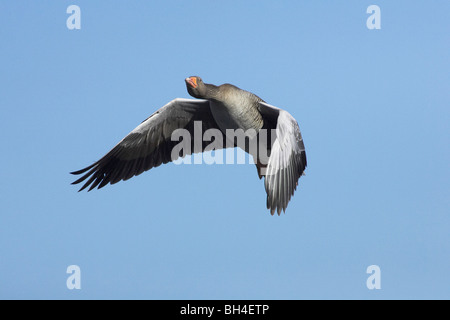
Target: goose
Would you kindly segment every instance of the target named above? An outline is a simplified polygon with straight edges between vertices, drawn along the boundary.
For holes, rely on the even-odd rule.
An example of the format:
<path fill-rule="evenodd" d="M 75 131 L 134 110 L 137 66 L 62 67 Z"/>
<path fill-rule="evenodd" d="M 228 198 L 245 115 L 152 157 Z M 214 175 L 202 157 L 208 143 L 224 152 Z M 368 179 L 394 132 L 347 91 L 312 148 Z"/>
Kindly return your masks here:
<path fill-rule="evenodd" d="M 256 95 L 228 83 L 217 86 L 205 83 L 199 76 L 192 76 L 185 79 L 188 94 L 197 99 L 187 99 L 177 98 L 171 101 L 151 115 L 127 135 L 105 155 L 96 162 L 85 168 L 71 173 L 82 176 L 71 184 L 78 184 L 87 180 L 79 191 L 89 187 L 88 191 L 131 178 L 160 165 L 176 160 L 190 154 L 206 151 L 210 142 L 206 141 L 199 143 L 192 141 L 183 154 L 173 151 L 179 142 L 171 136 L 178 129 L 182 129 L 193 135 L 197 129 L 203 134 L 212 128 L 224 134 L 219 140 L 216 149 L 237 146 L 253 156 L 260 180 L 264 176 L 264 184 L 267 196 L 266 205 L 271 214 L 285 212 L 289 202 L 307 165 L 304 143 L 297 121 L 286 111 L 270 105 Z M 257 133 L 246 135 L 245 145 L 240 145 L 234 140 L 226 137 L 230 129 Z M 258 148 L 250 150 L 249 143 L 256 140 L 265 141 L 257 144 Z M 268 133 L 269 138 L 261 139 L 262 132 Z M 260 155 L 261 148 L 266 153 L 267 159 Z"/>

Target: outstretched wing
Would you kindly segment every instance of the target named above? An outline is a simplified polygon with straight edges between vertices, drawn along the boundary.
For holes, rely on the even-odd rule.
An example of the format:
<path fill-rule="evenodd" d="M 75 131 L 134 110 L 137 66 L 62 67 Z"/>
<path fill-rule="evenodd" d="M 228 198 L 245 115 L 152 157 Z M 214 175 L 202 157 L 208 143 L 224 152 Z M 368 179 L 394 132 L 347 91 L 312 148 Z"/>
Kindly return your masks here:
<path fill-rule="evenodd" d="M 180 156 L 204 151 L 206 142 L 194 143 L 194 138 L 190 139 L 191 145 L 184 150 L 184 154 L 173 154 L 172 149 L 181 142 L 170 139 L 175 129 L 186 129 L 193 138 L 195 131 L 200 131 L 203 137 L 203 132 L 212 128 L 218 129 L 218 126 L 211 113 L 208 100 L 197 100 L 176 98 L 157 111 L 144 121 L 132 131 L 101 159 L 89 166 L 81 170 L 71 173 L 76 175 L 85 174 L 71 184 L 77 184 L 87 180 L 79 191 L 89 187 L 89 191 L 96 187 L 101 188 L 109 183 L 113 184 L 123 180 L 127 180 L 161 164 L 176 160 Z M 200 123 L 201 120 L 201 128 L 198 127 Z"/>
<path fill-rule="evenodd" d="M 271 147 L 271 151 L 267 166 L 265 173 L 265 187 L 267 195 L 267 207 L 273 215 L 276 210 L 279 216 L 282 209 L 284 212 L 298 184 L 299 179 L 305 170 L 307 163 L 305 149 L 303 141 L 297 121 L 287 112 L 270 105 L 264 102 L 259 102 L 259 108 L 260 112 L 266 122 L 276 126 L 276 138 Z"/>

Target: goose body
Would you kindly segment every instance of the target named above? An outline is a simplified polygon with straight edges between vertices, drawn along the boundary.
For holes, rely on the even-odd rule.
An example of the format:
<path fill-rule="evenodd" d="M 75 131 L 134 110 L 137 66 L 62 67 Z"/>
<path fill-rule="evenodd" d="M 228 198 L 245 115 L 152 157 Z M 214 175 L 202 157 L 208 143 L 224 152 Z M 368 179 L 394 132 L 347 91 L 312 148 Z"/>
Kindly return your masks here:
<path fill-rule="evenodd" d="M 177 143 L 170 138 L 176 129 L 186 129 L 190 134 L 194 134 L 196 124 L 201 123 L 202 134 L 209 129 L 216 129 L 223 133 L 222 147 L 231 146 L 226 134 L 229 129 L 256 133 L 247 137 L 249 140 L 258 139 L 258 149 L 251 151 L 247 145 L 240 145 L 233 141 L 232 147 L 237 146 L 252 154 L 260 177 L 265 177 L 265 187 L 267 195 L 267 207 L 272 215 L 285 210 L 307 165 L 305 150 L 298 123 L 288 112 L 270 105 L 254 94 L 230 84 L 218 86 L 204 83 L 200 77 L 190 77 L 185 80 L 189 94 L 199 100 L 177 98 L 168 103 L 144 121 L 120 141 L 115 147 L 99 160 L 86 168 L 71 173 L 76 175 L 83 174 L 73 185 L 87 180 L 79 191 L 89 187 L 89 191 L 95 188 L 102 188 L 108 183 L 113 184 L 130 178 L 159 165 L 175 160 L 179 155 L 174 156 L 173 150 Z M 210 142 L 203 142 L 199 146 L 192 141 L 191 153 L 203 152 Z M 266 140 L 259 137 L 268 131 L 271 137 Z M 268 158 L 260 156 L 260 148 Z"/>
<path fill-rule="evenodd" d="M 223 84 L 219 89 L 218 100 L 214 100 L 210 101 L 210 107 L 212 114 L 220 129 L 224 132 L 228 129 L 242 129 L 245 131 L 252 129 L 258 130 L 262 128 L 263 124 L 263 119 L 257 108 L 255 107 L 259 101 L 263 101 L 259 97 L 247 91 L 238 88 L 229 84 Z"/>

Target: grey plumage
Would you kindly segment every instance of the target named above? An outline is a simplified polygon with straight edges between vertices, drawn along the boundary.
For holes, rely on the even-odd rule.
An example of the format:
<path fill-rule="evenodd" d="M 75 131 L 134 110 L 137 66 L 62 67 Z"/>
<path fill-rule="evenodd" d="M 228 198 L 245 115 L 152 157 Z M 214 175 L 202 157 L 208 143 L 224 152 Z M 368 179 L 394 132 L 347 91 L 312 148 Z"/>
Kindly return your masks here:
<path fill-rule="evenodd" d="M 227 129 L 251 129 L 261 133 L 261 129 L 272 130 L 274 137 L 268 139 L 266 145 L 260 145 L 269 156 L 268 162 L 264 163 L 257 153 L 252 153 L 258 170 L 259 178 L 265 177 L 265 187 L 267 195 L 267 207 L 272 215 L 285 210 L 307 165 L 304 143 L 297 122 L 289 113 L 266 103 L 258 96 L 229 84 L 218 86 L 206 84 L 198 77 L 188 77 L 186 83 L 189 94 L 203 100 L 181 99 L 174 99 L 145 120 L 125 137 L 101 159 L 89 166 L 72 174 L 83 175 L 72 184 L 84 183 L 80 190 L 99 188 L 128 179 L 160 165 L 174 160 L 172 150 L 179 142 L 170 140 L 174 130 L 183 128 L 193 135 L 195 121 L 201 121 L 201 134 L 210 129 L 219 129 L 223 134 L 222 147 L 227 147 L 225 134 Z M 191 153 L 203 152 L 209 141 L 196 146 L 192 138 Z M 248 147 L 237 145 L 248 152 Z"/>

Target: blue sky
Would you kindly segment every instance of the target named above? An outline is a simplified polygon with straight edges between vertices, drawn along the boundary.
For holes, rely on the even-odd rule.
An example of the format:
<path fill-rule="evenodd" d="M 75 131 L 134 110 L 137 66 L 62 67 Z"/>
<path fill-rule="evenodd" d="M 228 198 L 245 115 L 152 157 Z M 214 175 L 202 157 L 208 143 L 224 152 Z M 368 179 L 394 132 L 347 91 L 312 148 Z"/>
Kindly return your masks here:
<path fill-rule="evenodd" d="M 122 299 L 450 299 L 450 233 L 449 198 L 450 42 L 449 1 L 226 1 L 0 1 L 0 96 L 1 136 L 0 299 Z M 298 120 L 306 146 L 309 167 L 284 215 L 271 216 L 265 206 L 266 196 L 263 184 L 251 165 L 164 165 L 125 182 L 88 193 L 78 193 L 70 173 L 97 160 L 146 117 L 175 97 L 188 98 L 183 78 L 197 74 L 210 84 L 232 83 L 289 112 Z M 66 8 L 73 3 L 81 8 L 81 30 L 68 30 Z M 368 30 L 366 8 L 373 3 L 381 8 L 381 30 Z M 81 270 L 81 290 L 69 290 L 66 285 L 68 265 L 78 265 Z M 368 290 L 366 268 L 377 264 L 381 270 L 381 290 Z"/>

